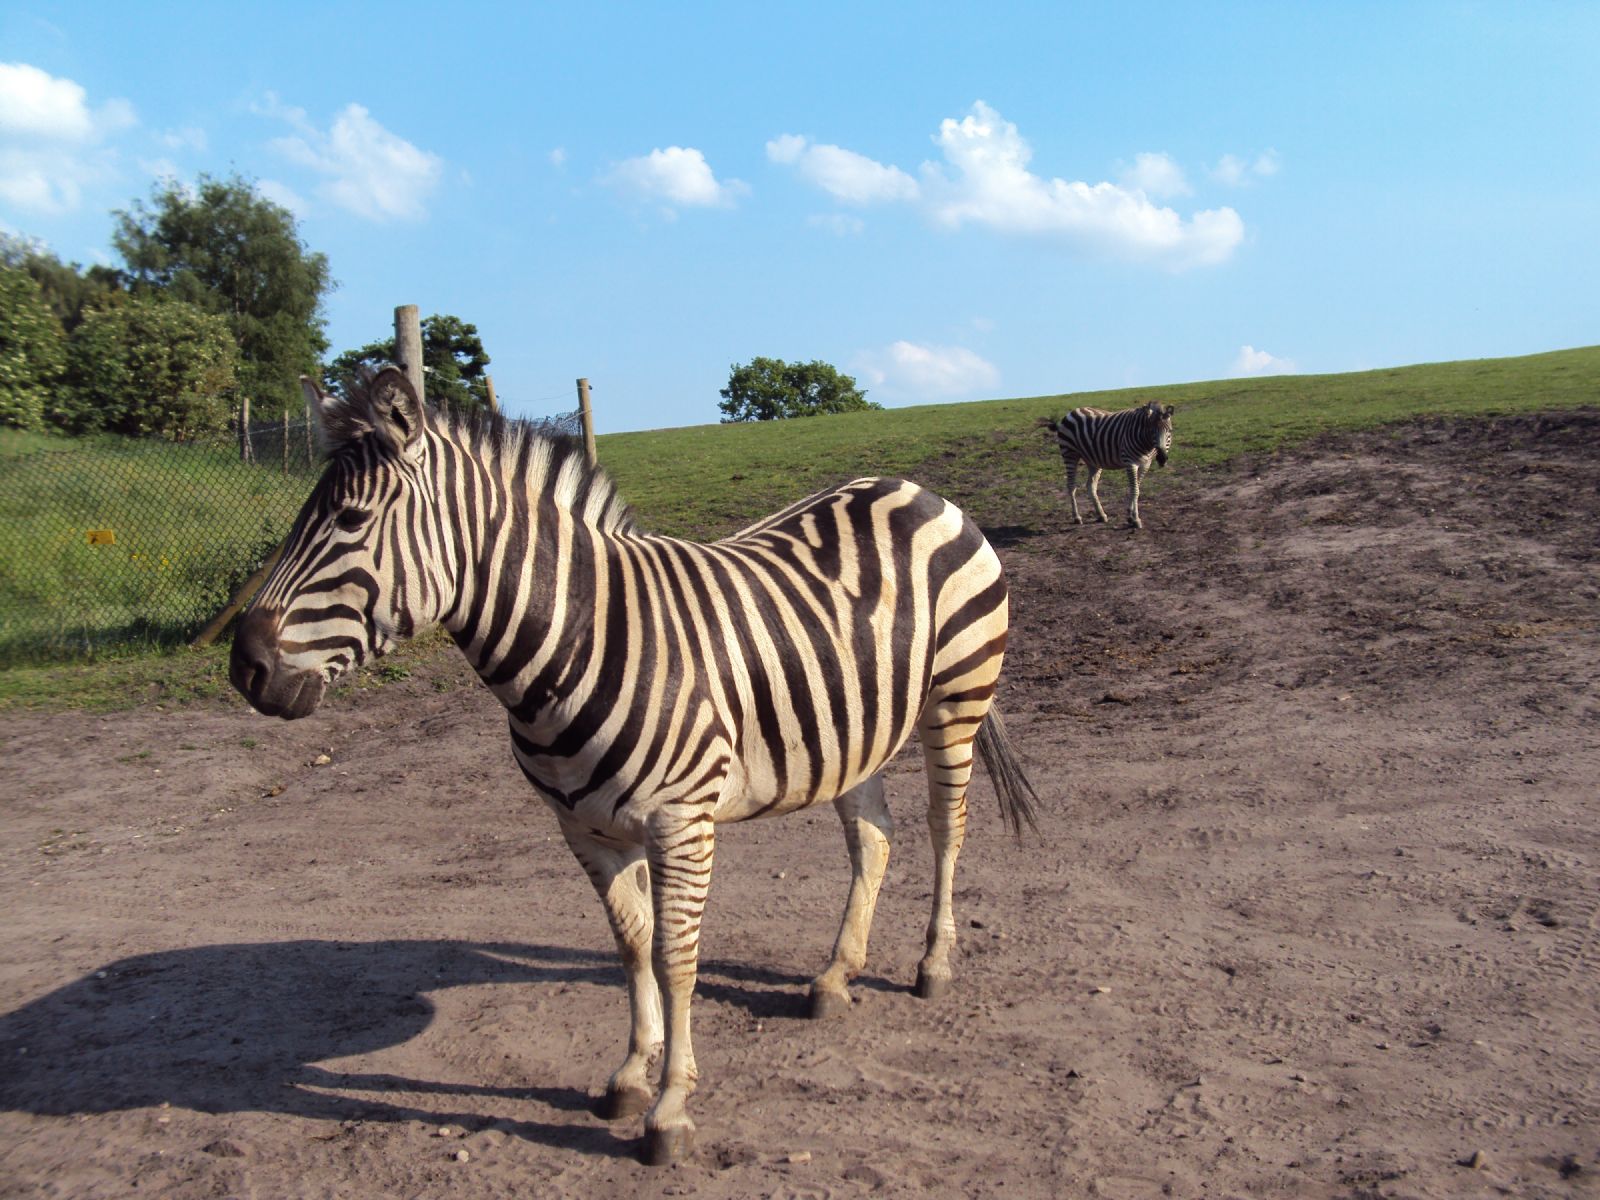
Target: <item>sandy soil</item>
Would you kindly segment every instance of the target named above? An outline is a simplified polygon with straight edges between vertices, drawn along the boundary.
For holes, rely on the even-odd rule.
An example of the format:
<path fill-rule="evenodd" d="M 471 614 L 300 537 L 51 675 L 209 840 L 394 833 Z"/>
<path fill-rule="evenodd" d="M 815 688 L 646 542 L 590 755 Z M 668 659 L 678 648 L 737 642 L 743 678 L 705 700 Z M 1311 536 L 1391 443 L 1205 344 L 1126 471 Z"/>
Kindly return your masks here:
<path fill-rule="evenodd" d="M 1002 705 L 1047 809 L 1043 839 L 1017 845 L 1002 833 L 986 780 L 978 783 L 957 885 L 962 944 L 954 994 L 930 1005 L 909 994 L 930 896 L 919 759 L 902 757 L 888 783 L 900 831 L 856 1008 L 836 1022 L 803 1018 L 804 985 L 827 957 L 849 874 L 830 810 L 722 830 L 696 1009 L 700 1151 L 691 1163 L 653 1171 L 635 1161 L 641 1120 L 604 1125 L 587 1108 L 623 1051 L 627 1008 L 603 916 L 585 880 L 511 766 L 498 709 L 448 654 L 401 681 L 339 697 L 311 720 L 285 725 L 225 703 L 211 709 L 6 718 L 0 901 L 0 1196 L 374 1196 L 1592 1196 L 1600 1193 L 1600 571 L 1600 416 L 1468 424 L 1424 423 L 1186 476 L 1181 452 L 1143 507 L 1147 527 L 994 531 L 1014 582 L 1014 634 Z"/>

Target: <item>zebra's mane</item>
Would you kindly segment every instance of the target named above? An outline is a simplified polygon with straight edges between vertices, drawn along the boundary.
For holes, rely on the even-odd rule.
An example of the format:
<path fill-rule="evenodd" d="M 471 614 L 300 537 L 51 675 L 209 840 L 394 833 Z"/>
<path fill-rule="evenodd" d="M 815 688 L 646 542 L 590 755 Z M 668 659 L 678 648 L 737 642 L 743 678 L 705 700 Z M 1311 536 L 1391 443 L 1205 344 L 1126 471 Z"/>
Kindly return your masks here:
<path fill-rule="evenodd" d="M 533 495 L 543 496 L 584 523 L 606 533 L 628 534 L 637 532 L 635 518 L 604 468 L 589 465 L 581 439 L 545 433 L 536 423 L 485 411 L 444 413 L 430 406 L 428 419 L 436 431 L 467 450 L 490 471 L 502 475 L 512 486 L 525 481 Z"/>

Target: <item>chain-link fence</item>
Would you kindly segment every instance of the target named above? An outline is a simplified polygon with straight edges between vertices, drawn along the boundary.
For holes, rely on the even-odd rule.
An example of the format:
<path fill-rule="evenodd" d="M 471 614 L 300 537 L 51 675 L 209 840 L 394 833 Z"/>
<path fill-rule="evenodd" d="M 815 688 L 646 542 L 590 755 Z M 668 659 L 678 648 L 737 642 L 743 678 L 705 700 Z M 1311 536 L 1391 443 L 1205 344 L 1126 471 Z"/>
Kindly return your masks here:
<path fill-rule="evenodd" d="M 72 657 L 112 647 L 185 642 L 221 609 L 285 536 L 322 467 L 312 430 L 304 420 L 253 422 L 243 435 L 238 430 L 187 443 L 105 437 L 78 439 L 38 438 L 0 447 L 0 664 Z M 532 421 L 553 437 L 581 435 L 580 415 L 575 411 Z"/>
<path fill-rule="evenodd" d="M 0 663 L 73 656 L 112 646 L 175 642 L 187 638 L 217 612 L 286 533 L 320 470 L 309 427 L 301 421 L 260 424 L 243 436 L 237 432 L 180 444 L 154 439 L 98 438 L 37 440 L 0 458 Z"/>

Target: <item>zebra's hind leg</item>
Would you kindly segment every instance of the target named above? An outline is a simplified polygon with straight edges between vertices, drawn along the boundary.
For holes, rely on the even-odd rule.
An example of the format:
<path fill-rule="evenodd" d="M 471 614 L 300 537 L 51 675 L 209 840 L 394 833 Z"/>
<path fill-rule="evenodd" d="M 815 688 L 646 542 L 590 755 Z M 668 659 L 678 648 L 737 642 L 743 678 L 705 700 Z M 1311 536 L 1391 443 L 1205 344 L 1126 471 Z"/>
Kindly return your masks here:
<path fill-rule="evenodd" d="M 1068 486 L 1074 522 L 1079 525 L 1083 524 L 1083 519 L 1079 510 L 1077 472 L 1078 465 L 1076 461 L 1069 461 L 1067 465 Z"/>
<path fill-rule="evenodd" d="M 649 1068 L 662 1049 L 663 1029 L 661 999 L 651 961 L 653 921 L 649 871 L 642 848 L 603 843 L 587 832 L 562 825 L 565 838 L 600 896 L 613 931 L 627 979 L 631 1024 L 628 1051 L 622 1065 L 613 1073 L 595 1111 L 605 1121 L 635 1116 L 650 1106 L 653 1094 Z"/>
<path fill-rule="evenodd" d="M 1088 482 L 1088 491 L 1099 521 L 1106 524 L 1109 520 L 1098 495 L 1098 486 L 1102 473 L 1101 469 L 1093 466 L 1089 469 Z"/>
<path fill-rule="evenodd" d="M 957 940 L 953 907 L 954 869 L 963 843 L 967 811 L 966 794 L 973 767 L 973 739 L 989 705 L 991 686 L 982 691 L 982 701 L 953 699 L 927 706 L 919 724 L 929 790 L 928 820 L 934 853 L 934 900 L 928 928 L 925 954 L 919 963 L 915 994 L 927 1000 L 947 993 L 953 978 L 950 956 Z"/>
<path fill-rule="evenodd" d="M 851 1004 L 847 986 L 865 964 L 868 941 L 878 895 L 889 856 L 892 822 L 885 798 L 882 774 L 873 776 L 841 796 L 833 802 L 843 824 L 852 867 L 852 883 L 829 967 L 813 981 L 810 993 L 810 1014 L 814 1019 L 844 1014 Z"/>
<path fill-rule="evenodd" d="M 1130 492 L 1128 522 L 1131 528 L 1142 528 L 1142 521 L 1138 512 L 1140 467 L 1138 463 L 1134 463 L 1127 468 L 1129 480 Z"/>

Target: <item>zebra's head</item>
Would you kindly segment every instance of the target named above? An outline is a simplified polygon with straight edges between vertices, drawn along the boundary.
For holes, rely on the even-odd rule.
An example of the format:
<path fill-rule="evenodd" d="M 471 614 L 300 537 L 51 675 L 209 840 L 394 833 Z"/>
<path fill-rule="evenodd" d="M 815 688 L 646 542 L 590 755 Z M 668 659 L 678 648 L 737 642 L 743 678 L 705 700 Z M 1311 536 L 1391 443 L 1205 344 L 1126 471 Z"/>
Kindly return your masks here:
<path fill-rule="evenodd" d="M 343 673 L 438 619 L 446 602 L 448 541 L 439 526 L 436 500 L 427 479 L 429 444 L 427 410 L 403 372 L 388 366 L 341 397 L 326 396 L 308 380 L 301 379 L 308 400 L 318 414 L 329 462 L 289 533 L 278 562 L 239 625 L 232 648 L 229 679 L 257 710 L 289 720 L 314 712 L 328 686 Z"/>
<path fill-rule="evenodd" d="M 1175 409 L 1170 405 L 1163 405 L 1152 399 L 1145 407 L 1145 416 L 1149 427 L 1155 434 L 1155 454 L 1158 465 L 1164 467 L 1167 463 L 1172 441 L 1172 417 Z"/>

